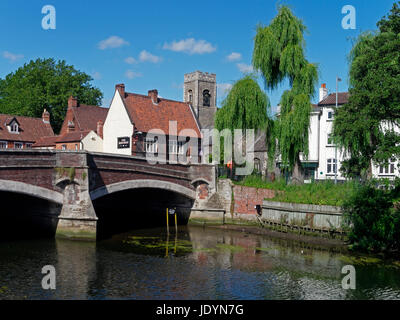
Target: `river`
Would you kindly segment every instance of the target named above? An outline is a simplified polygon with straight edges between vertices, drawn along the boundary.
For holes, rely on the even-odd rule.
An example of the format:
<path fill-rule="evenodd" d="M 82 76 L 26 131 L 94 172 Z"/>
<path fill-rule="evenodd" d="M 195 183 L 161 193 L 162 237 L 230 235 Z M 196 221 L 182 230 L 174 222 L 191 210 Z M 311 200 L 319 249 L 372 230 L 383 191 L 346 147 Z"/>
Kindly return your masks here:
<path fill-rule="evenodd" d="M 0 299 L 258 299 L 400 299 L 400 263 L 386 262 L 371 257 L 357 258 L 339 249 L 316 249 L 296 242 L 235 231 L 190 226 L 181 227 L 176 237 L 173 228 L 169 237 L 163 229 L 134 230 L 97 243 L 63 240 L 0 241 Z M 56 290 L 43 290 L 41 284 L 44 275 L 40 272 L 44 265 L 53 265 L 56 271 Z M 342 266 L 352 264 L 356 271 L 356 290 L 342 288 Z"/>

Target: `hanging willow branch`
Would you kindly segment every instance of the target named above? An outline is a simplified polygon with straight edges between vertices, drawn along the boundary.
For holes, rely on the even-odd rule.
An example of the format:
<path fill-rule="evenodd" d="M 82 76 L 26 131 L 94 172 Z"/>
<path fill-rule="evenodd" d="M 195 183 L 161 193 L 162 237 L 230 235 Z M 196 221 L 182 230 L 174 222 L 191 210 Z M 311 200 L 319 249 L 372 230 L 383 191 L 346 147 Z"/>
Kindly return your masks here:
<path fill-rule="evenodd" d="M 282 162 L 292 170 L 295 164 L 299 165 L 300 153 L 307 157 L 308 153 L 308 139 L 310 120 L 310 114 L 312 110 L 311 99 L 314 95 L 318 79 L 318 70 L 316 65 L 308 62 L 305 57 L 304 52 L 305 43 L 304 38 L 305 26 L 301 20 L 297 18 L 287 6 L 281 6 L 277 15 L 271 22 L 269 26 L 258 26 L 254 42 L 254 49 L 252 62 L 255 70 L 260 72 L 264 80 L 267 89 L 274 89 L 284 80 L 288 78 L 291 89 L 284 92 L 281 98 L 279 116 L 272 130 L 268 133 L 269 141 L 269 148 L 280 153 Z M 269 152 L 271 158 L 276 154 Z"/>

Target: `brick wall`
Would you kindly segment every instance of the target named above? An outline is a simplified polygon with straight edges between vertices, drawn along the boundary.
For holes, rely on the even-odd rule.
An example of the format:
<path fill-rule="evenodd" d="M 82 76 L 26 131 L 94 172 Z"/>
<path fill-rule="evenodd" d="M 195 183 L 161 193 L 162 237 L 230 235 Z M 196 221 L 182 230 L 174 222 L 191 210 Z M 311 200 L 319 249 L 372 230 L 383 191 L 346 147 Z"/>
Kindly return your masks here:
<path fill-rule="evenodd" d="M 272 199 L 275 195 L 275 191 L 268 189 L 260 189 L 248 187 L 238 186 L 233 186 L 234 200 L 234 214 L 248 214 L 255 215 L 257 211 L 253 208 L 257 205 L 262 205 L 264 199 Z"/>

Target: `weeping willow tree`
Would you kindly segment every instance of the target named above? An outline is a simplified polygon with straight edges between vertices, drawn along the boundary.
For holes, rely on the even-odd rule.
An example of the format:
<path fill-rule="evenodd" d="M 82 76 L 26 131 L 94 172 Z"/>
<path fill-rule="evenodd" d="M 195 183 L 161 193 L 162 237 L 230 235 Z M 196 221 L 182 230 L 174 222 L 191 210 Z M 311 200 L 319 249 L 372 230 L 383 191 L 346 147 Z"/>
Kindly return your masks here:
<path fill-rule="evenodd" d="M 294 183 L 303 181 L 303 172 L 299 154 L 308 157 L 308 140 L 310 121 L 310 114 L 312 110 L 311 100 L 314 95 L 318 79 L 317 65 L 308 62 L 304 53 L 305 46 L 304 35 L 306 28 L 300 19 L 295 16 L 287 6 L 281 6 L 277 15 L 271 22 L 269 26 L 258 25 L 254 43 L 254 47 L 252 63 L 255 70 L 261 72 L 266 88 L 272 90 L 288 78 L 290 89 L 283 93 L 280 103 L 280 112 L 275 123 L 273 135 L 270 134 L 272 145 L 269 149 L 280 153 L 282 165 L 292 171 L 292 179 Z M 270 157 L 276 154 L 270 152 Z"/>
<path fill-rule="evenodd" d="M 270 108 L 270 103 L 268 97 L 258 84 L 255 77 L 252 75 L 248 75 L 234 83 L 229 93 L 222 103 L 222 107 L 218 110 L 215 119 L 215 128 L 221 132 L 223 129 L 229 129 L 233 134 L 233 130 L 242 128 L 243 134 L 245 129 L 263 130 L 267 129 L 271 122 L 268 116 Z"/>

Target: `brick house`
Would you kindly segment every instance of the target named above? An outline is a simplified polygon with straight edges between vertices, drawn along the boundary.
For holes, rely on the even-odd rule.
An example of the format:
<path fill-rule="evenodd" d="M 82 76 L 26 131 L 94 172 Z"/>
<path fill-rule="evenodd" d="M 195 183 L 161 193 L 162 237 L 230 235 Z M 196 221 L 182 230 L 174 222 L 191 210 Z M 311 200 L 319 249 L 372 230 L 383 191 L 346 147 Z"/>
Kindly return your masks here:
<path fill-rule="evenodd" d="M 103 151 L 107 153 L 113 153 L 129 155 L 145 156 L 150 154 L 163 157 L 167 160 L 184 158 L 189 161 L 197 161 L 201 146 L 201 129 L 197 118 L 191 105 L 187 103 L 160 98 L 157 90 L 150 90 L 147 95 L 143 95 L 125 92 L 125 84 L 118 84 L 106 119 L 104 123 L 104 136 Z"/>
<path fill-rule="evenodd" d="M 70 150 L 78 151 L 79 150 L 85 150 L 97 152 L 103 152 L 103 125 L 108 113 L 108 109 L 96 106 L 80 104 L 76 98 L 71 96 L 68 101 L 68 106 L 66 115 L 59 135 L 54 137 L 42 137 L 32 148 L 45 149 Z"/>
<path fill-rule="evenodd" d="M 44 136 L 54 137 L 54 133 L 50 123 L 50 114 L 45 109 L 41 118 L 35 118 L 20 116 L 15 116 L 3 114 L 0 114 L 0 149 L 28 149 L 32 148 L 33 144 Z"/>

